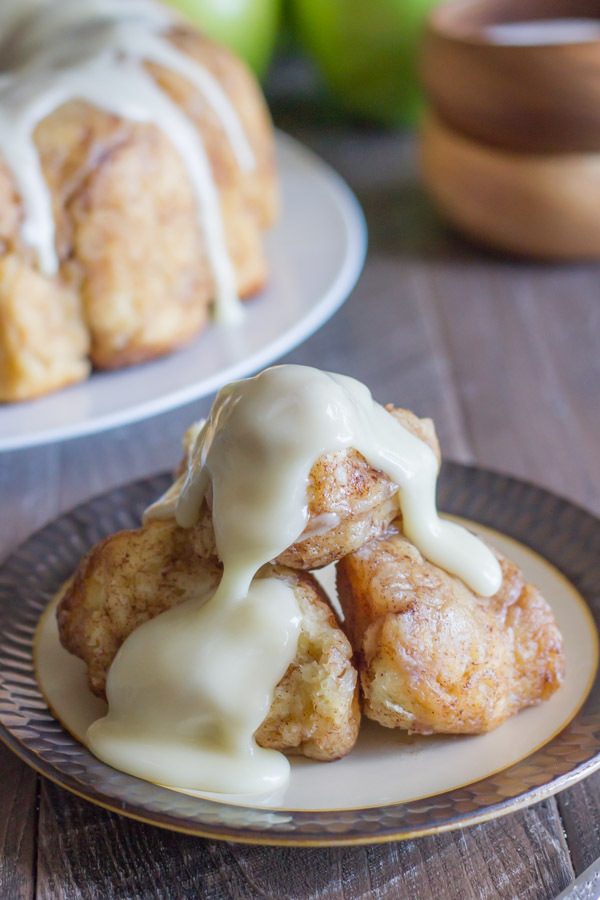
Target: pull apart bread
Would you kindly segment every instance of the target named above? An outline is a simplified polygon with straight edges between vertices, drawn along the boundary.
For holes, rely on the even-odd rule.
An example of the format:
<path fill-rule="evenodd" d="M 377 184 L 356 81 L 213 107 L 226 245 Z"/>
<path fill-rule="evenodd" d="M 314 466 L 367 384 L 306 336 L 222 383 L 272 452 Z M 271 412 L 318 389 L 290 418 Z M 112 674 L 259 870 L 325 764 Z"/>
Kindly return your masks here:
<path fill-rule="evenodd" d="M 491 598 L 479 598 L 460 581 L 425 559 L 414 545 L 402 535 L 402 521 L 395 521 L 386 534 L 370 542 L 338 563 L 337 580 L 339 598 L 345 617 L 344 628 L 353 646 L 360 675 L 364 714 L 385 726 L 402 728 L 412 733 L 478 733 L 492 730 L 520 709 L 550 698 L 565 678 L 562 639 L 549 605 L 535 586 L 526 583 L 520 568 L 495 550 L 504 576 L 500 590 Z"/>
<path fill-rule="evenodd" d="M 135 628 L 174 606 L 197 596 L 200 584 L 204 591 L 207 579 L 217 588 L 222 572 L 218 566 L 197 556 L 192 549 L 189 532 L 177 526 L 173 520 L 161 521 L 151 520 L 140 529 L 120 532 L 104 539 L 83 559 L 68 590 L 59 605 L 58 620 L 61 640 L 66 649 L 87 662 L 89 687 L 97 695 L 104 698 L 108 670 L 122 643 Z M 258 576 L 285 579 L 293 588 L 301 615 L 301 626 L 296 657 L 275 689 L 269 713 L 255 736 L 259 746 L 324 760 L 336 759 L 348 753 L 356 741 L 360 719 L 357 673 L 352 664 L 352 650 L 346 637 L 337 624 L 324 592 L 312 575 L 280 566 L 265 566 Z"/>
<path fill-rule="evenodd" d="M 350 752 L 356 740 L 360 721 L 358 675 L 352 661 L 352 648 L 323 591 L 309 570 L 333 563 L 385 530 L 398 512 L 397 488 L 386 475 L 371 468 L 362 456 L 352 449 L 323 455 L 312 466 L 308 488 L 309 517 L 303 537 L 262 571 L 291 581 L 303 616 L 296 659 L 276 688 L 269 714 L 256 734 L 258 745 L 326 760 L 338 758 Z M 112 661 L 128 635 L 147 620 L 196 595 L 198 583 L 212 577 L 215 589 L 221 577 L 221 566 L 216 547 L 211 511 L 205 502 L 199 523 L 191 529 L 180 528 L 173 519 L 162 520 L 149 519 L 143 527 L 109 536 L 93 548 L 80 565 L 58 609 L 59 633 L 65 648 L 88 664 L 88 684 L 94 693 L 105 698 L 106 677 Z M 439 460 L 439 447 L 432 420 L 419 418 L 407 410 L 388 408 L 403 426 L 430 445 Z M 199 428 L 192 426 L 183 438 L 186 455 L 178 470 L 180 484 Z M 331 525 L 321 533 L 323 522 Z"/>
<path fill-rule="evenodd" d="M 342 757 L 353 748 L 360 722 L 359 691 L 365 714 L 385 726 L 421 733 L 477 733 L 491 730 L 520 709 L 551 697 L 565 677 L 562 639 L 548 604 L 511 561 L 496 552 L 504 576 L 500 590 L 491 598 L 478 597 L 463 582 L 426 560 L 403 534 L 396 487 L 384 473 L 374 470 L 358 452 L 349 448 L 320 456 L 311 468 L 307 493 L 309 517 L 303 536 L 258 573 L 260 577 L 282 578 L 292 585 L 303 617 L 296 656 L 274 691 L 270 712 L 255 735 L 258 745 L 326 760 Z M 141 529 L 116 533 L 96 546 L 81 563 L 57 611 L 63 646 L 87 663 L 90 689 L 103 697 L 108 669 L 125 638 L 139 625 L 197 594 L 199 583 L 209 580 L 216 590 L 222 574 L 213 528 L 209 491 L 197 525 L 184 530 L 172 518 L 147 520 Z M 309 571 L 336 561 L 339 597 L 345 618 L 339 623 L 324 593 Z M 431 447 L 439 461 L 439 447 L 432 420 L 421 420 L 408 411 L 387 407 L 401 424 Z M 183 443 L 189 456 L 198 428 L 189 430 Z M 171 491 L 178 493 L 185 477 L 183 462 Z"/>
<path fill-rule="evenodd" d="M 23 236 L 24 209 L 13 173 L 0 154 L 0 403 L 31 399 L 88 377 L 91 368 L 115 369 L 157 357 L 191 340 L 207 323 L 210 304 L 215 300 L 215 280 L 197 201 L 187 170 L 169 135 L 152 123 L 129 120 L 74 98 L 55 109 L 37 125 L 33 138 L 54 217 L 57 272 L 45 273 Z M 204 94 L 180 73 L 149 61 L 142 64 L 165 96 L 182 112 L 200 137 L 212 173 L 226 249 L 238 297 L 247 297 L 262 287 L 268 274 L 262 244 L 262 231 L 273 223 L 278 206 L 272 128 L 260 88 L 241 61 L 178 20 L 163 37 L 186 58 L 199 65 L 226 95 L 245 135 L 255 164 L 246 170 L 239 165 L 221 121 Z"/>

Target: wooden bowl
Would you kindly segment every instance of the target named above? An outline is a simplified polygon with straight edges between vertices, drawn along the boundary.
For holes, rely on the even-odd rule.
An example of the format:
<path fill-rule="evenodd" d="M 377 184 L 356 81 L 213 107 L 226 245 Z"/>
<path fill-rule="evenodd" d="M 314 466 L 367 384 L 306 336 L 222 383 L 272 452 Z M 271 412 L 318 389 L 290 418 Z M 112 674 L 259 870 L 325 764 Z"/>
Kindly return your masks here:
<path fill-rule="evenodd" d="M 600 259 L 600 153 L 568 154 L 523 154 L 479 144 L 452 130 L 431 114 L 423 126 L 421 149 L 423 176 L 430 195 L 448 220 L 476 241 L 510 253 L 549 260 Z"/>
<path fill-rule="evenodd" d="M 600 151 L 600 3 L 596 0 L 456 0 L 437 7 L 430 16 L 425 36 L 422 63 L 423 80 L 434 110 L 456 130 L 481 141 L 509 149 L 541 153 Z M 522 24 L 519 38 L 514 28 L 507 30 L 506 23 L 542 23 L 557 20 L 585 19 L 590 23 L 588 28 L 574 28 L 565 21 L 558 44 L 556 34 L 545 34 L 546 43 L 499 43 L 499 34 L 503 29 L 502 41 L 525 38 Z M 536 40 L 544 40 L 538 26 Z"/>

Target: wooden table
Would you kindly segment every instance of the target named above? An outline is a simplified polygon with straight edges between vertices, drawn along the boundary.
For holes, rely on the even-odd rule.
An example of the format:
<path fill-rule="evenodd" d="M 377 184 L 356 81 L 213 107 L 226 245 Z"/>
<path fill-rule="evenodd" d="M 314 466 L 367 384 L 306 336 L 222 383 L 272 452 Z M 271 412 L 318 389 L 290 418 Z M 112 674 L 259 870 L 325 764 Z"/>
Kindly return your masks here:
<path fill-rule="evenodd" d="M 445 456 L 491 467 L 537 482 L 600 513 L 600 267 L 593 265 L 562 267 L 539 266 L 497 258 L 467 245 L 446 231 L 425 198 L 417 176 L 413 141 L 402 136 L 361 130 L 305 116 L 310 123 L 299 127 L 297 109 L 278 101 L 275 117 L 330 161 L 347 178 L 363 205 L 369 225 L 370 247 L 364 273 L 352 296 L 332 321 L 285 359 L 352 374 L 367 383 L 381 402 L 393 401 L 435 419 Z M 182 836 L 133 822 L 95 807 L 41 779 L 0 746 L 0 898 L 74 898 L 260 898 L 307 900 L 314 898 L 426 899 L 552 898 L 600 853 L 600 775 L 530 809 L 464 831 L 373 847 L 298 850 L 241 846 Z M 58 445 L 0 456 L 0 555 L 4 556 L 34 530 L 72 506 L 117 484 L 171 467 L 178 458 L 181 430 L 208 407 L 204 401 L 146 422 Z"/>

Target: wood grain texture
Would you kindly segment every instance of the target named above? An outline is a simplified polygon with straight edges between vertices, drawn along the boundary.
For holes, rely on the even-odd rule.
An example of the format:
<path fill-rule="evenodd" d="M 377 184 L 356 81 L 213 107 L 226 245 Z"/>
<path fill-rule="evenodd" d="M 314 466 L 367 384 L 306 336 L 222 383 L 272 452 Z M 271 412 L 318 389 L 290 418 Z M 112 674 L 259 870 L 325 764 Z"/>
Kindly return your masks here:
<path fill-rule="evenodd" d="M 583 782 L 557 796 L 558 806 L 565 830 L 574 870 L 577 876 L 596 860 L 600 855 L 600 773 L 595 773 Z"/>
<path fill-rule="evenodd" d="M 46 447 L 0 454 L 0 495 L 6 508 L 17 511 L 13 517 L 0 517 L 0 558 L 5 557 L 30 534 L 71 507 L 111 488 L 129 481 L 172 468 L 181 456 L 181 435 L 190 423 L 205 414 L 208 401 L 200 401 L 161 417 L 101 434 Z"/>
<path fill-rule="evenodd" d="M 0 898 L 8 900 L 29 900 L 35 896 L 35 849 L 37 820 L 36 811 L 38 776 L 5 747 L 0 744 Z"/>
<path fill-rule="evenodd" d="M 600 318 L 596 266 L 555 269 L 526 265 L 483 254 L 452 236 L 438 220 L 418 184 L 413 142 L 400 136 L 342 126 L 322 108 L 299 119 L 300 103 L 276 102 L 276 119 L 332 162 L 356 189 L 369 221 L 370 248 L 363 276 L 347 303 L 331 322 L 285 359 L 348 373 L 368 382 L 378 400 L 395 402 L 435 418 L 445 455 L 527 477 L 599 511 L 600 507 L 600 422 L 598 418 Z M 222 844 L 165 832 L 98 809 L 44 782 L 40 803 L 37 897 L 46 900 L 201 897 L 216 900 L 332 898 L 342 900 L 408 898 L 422 900 L 501 900 L 553 898 L 568 882 L 578 870 L 599 852 L 600 808 L 597 781 L 592 779 L 560 798 L 561 820 L 556 799 L 466 831 L 381 846 L 328 850 L 287 850 Z M 152 420 L 63 444 L 0 456 L 0 492 L 7 515 L 0 516 L 0 555 L 6 554 L 28 534 L 65 509 L 115 485 L 172 466 L 178 457 L 182 429 L 206 410 L 207 400 Z M 36 779 L 14 760 L 6 773 L 5 754 L 0 756 L 0 813 L 13 809 L 14 781 L 25 778 L 27 802 L 21 812 L 22 839 L 16 841 L 11 827 L 4 832 L 4 871 L 28 872 L 30 890 L 34 868 L 30 857 L 35 811 L 31 791 Z"/>
<path fill-rule="evenodd" d="M 537 900 L 551 898 L 572 879 L 572 870 L 553 800 L 517 815 L 458 833 L 417 840 L 356 848 L 316 849 L 263 848 L 210 841 L 169 833 L 98 809 L 48 783 L 43 783 L 38 872 L 38 900 L 157 900 L 202 896 L 203 900 L 315 900 L 324 896 L 331 900 L 430 900 L 454 897 L 466 900 L 490 900 L 501 897 Z"/>
<path fill-rule="evenodd" d="M 600 433 L 600 422 L 592 385 L 599 385 L 597 305 L 582 270 L 569 279 L 568 272 L 512 267 L 500 262 L 476 262 L 468 266 L 440 265 L 431 276 L 430 284 L 451 356 L 462 409 L 477 459 L 487 465 L 532 480 L 597 511 L 600 507 L 600 455 L 597 450 Z"/>

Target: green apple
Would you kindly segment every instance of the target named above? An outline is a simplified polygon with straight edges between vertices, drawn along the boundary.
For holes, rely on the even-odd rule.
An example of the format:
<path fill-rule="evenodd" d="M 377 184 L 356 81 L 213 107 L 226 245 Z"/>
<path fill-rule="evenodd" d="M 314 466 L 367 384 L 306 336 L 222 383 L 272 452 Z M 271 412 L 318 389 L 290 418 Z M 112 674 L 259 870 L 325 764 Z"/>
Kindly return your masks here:
<path fill-rule="evenodd" d="M 292 12 L 301 40 L 316 61 L 331 89 L 343 105 L 373 119 L 391 124 L 412 124 L 417 117 L 421 101 L 417 69 L 417 57 L 427 12 L 441 0 L 291 0 Z"/>
<path fill-rule="evenodd" d="M 229 47 L 248 63 L 259 77 L 266 73 L 273 51 L 280 22 L 281 10 L 280 0 L 167 0 L 182 12 L 196 25 L 214 39 Z"/>

